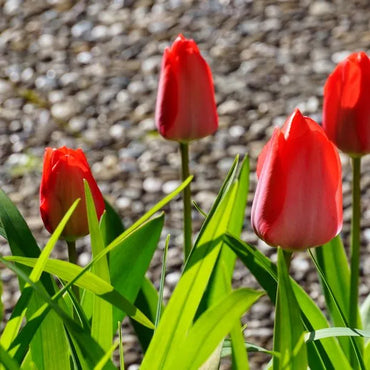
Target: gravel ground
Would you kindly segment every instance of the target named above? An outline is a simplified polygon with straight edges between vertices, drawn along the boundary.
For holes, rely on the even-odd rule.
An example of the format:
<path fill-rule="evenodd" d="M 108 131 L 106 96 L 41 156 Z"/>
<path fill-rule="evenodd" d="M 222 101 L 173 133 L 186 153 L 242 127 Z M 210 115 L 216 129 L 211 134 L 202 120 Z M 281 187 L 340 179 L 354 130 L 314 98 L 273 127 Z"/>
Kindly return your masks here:
<path fill-rule="evenodd" d="M 127 226 L 178 185 L 179 161 L 176 143 L 167 142 L 156 133 L 153 117 L 159 69 L 163 50 L 181 33 L 197 42 L 202 53 L 211 66 L 214 78 L 220 126 L 216 135 L 191 144 L 191 167 L 195 177 L 192 187 L 194 200 L 205 210 L 209 209 L 236 154 L 249 154 L 253 171 L 260 151 L 276 125 L 281 125 L 296 106 L 320 123 L 322 106 L 322 91 L 325 80 L 336 64 L 351 52 L 361 50 L 370 51 L 369 1 L 251 0 L 172 0 L 168 1 L 126 0 L 73 1 L 69 0 L 0 0 L 0 185 L 18 206 L 38 239 L 43 243 L 48 238 L 38 212 L 38 192 L 44 146 L 60 146 L 81 147 L 86 153 L 100 187 L 122 216 Z M 181 202 L 179 198 L 166 208 L 166 225 L 163 235 L 172 234 L 165 294 L 167 298 L 178 280 L 181 263 Z M 368 295 L 370 284 L 370 190 L 370 161 L 363 160 L 363 245 L 361 298 Z M 266 299 L 262 299 L 246 317 L 248 327 L 245 332 L 249 341 L 271 348 L 273 309 Z M 293 274 L 321 306 L 322 302 L 316 275 L 304 252 L 296 255 L 292 263 Z M 243 239 L 261 247 L 263 252 L 276 259 L 275 250 L 258 241 L 251 229 L 249 219 L 250 207 L 256 180 L 254 171 L 251 176 L 251 192 L 248 204 Z M 343 235 L 347 244 L 350 218 L 350 165 L 343 155 L 345 223 Z M 7 315 L 17 299 L 16 279 L 3 268 L 1 274 L 5 285 L 4 300 Z M 135 338 L 129 334 L 125 338 L 126 360 L 129 369 L 136 369 L 140 356 Z M 235 286 L 257 286 L 253 279 L 239 263 L 235 275 Z M 154 282 L 158 282 L 161 254 L 157 252 L 149 276 Z M 254 355 L 251 360 L 252 369 L 259 369 L 267 360 L 266 356 Z M 79 244 L 81 264 L 86 263 L 89 257 L 85 240 Z M 58 244 L 54 255 L 65 258 L 66 252 L 63 244 Z M 8 246 L 1 240 L 0 254 L 9 254 Z M 194 212 L 195 227 L 199 228 L 201 218 Z"/>

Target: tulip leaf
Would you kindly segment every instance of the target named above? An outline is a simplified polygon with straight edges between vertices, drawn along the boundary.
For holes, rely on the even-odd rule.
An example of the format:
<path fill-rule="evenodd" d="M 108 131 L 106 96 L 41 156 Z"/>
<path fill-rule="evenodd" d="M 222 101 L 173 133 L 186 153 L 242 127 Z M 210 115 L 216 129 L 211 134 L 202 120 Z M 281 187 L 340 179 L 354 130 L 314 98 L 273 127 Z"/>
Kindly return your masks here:
<path fill-rule="evenodd" d="M 105 351 L 108 351 L 112 344 L 113 332 L 113 326 L 112 307 L 110 303 L 102 299 L 95 294 L 92 301 L 93 305 L 91 328 L 91 335 Z M 95 204 L 88 182 L 84 180 L 85 195 L 90 238 L 92 254 L 92 258 L 96 257 L 99 253 L 103 251 L 105 247 L 103 237 L 99 227 L 99 223 L 96 212 Z M 92 272 L 108 283 L 110 283 L 110 277 L 107 256 L 104 256 L 92 266 Z"/>
<path fill-rule="evenodd" d="M 277 270 L 275 265 L 266 257 L 254 247 L 248 244 L 243 242 L 229 233 L 224 236 L 226 242 L 235 252 L 244 264 L 255 277 L 270 298 L 273 304 L 275 303 L 277 286 Z M 319 342 L 307 343 L 308 359 L 310 368 L 315 369 L 325 369 L 329 368 L 350 370 L 351 368 L 347 358 L 338 342 L 335 338 L 327 338 Z M 328 323 L 322 312 L 302 288 L 292 279 L 291 281 L 293 290 L 301 310 L 301 319 L 305 328 L 308 332 L 329 327 Z"/>
<path fill-rule="evenodd" d="M 339 236 L 338 236 L 323 246 L 313 249 L 313 252 L 326 280 L 330 287 L 342 312 L 347 320 L 349 316 L 349 308 L 350 274 L 347 259 L 343 245 Z M 343 320 L 338 308 L 322 279 L 320 277 L 321 286 L 324 294 L 327 307 L 332 321 L 335 326 L 345 326 L 345 322 Z M 350 343 L 349 338 L 339 338 L 339 341 L 348 358 L 350 353 Z M 361 319 L 358 322 L 358 327 L 361 327 Z"/>
<path fill-rule="evenodd" d="M 19 369 L 19 365 L 18 364 L 8 353 L 4 348 L 4 347 L 0 345 L 0 364 L 4 365 L 4 368 L 8 370 L 17 370 Z M 1 365 L 0 367 L 1 369 Z"/>
<path fill-rule="evenodd" d="M 101 232 L 104 238 L 105 245 L 107 245 L 113 241 L 114 239 L 125 231 L 125 228 L 120 217 L 109 202 L 105 199 L 105 208 L 104 217 L 101 218 L 100 222 L 100 226 Z"/>
<path fill-rule="evenodd" d="M 279 356 L 280 354 L 273 351 L 268 350 L 264 348 L 248 342 L 244 342 L 244 346 L 247 351 L 250 352 L 259 352 L 271 355 L 272 356 Z M 224 342 L 221 354 L 221 357 L 226 357 L 231 355 L 232 353 L 232 344 L 230 340 L 226 339 Z"/>
<path fill-rule="evenodd" d="M 43 286 L 39 282 L 35 283 L 19 268 L 4 258 L 0 257 L 0 261 L 17 274 L 23 281 L 27 283 L 36 291 L 38 296 L 45 302 L 29 319 L 26 325 L 12 343 L 11 348 L 17 347 L 17 351 L 14 358 L 20 362 L 23 359 L 27 345 L 32 338 L 36 329 L 45 318 L 51 307 L 54 311 L 63 321 L 63 323 L 72 337 L 72 339 L 78 346 L 81 352 L 81 356 L 88 364 L 88 368 L 92 368 L 101 358 L 104 354 L 101 348 L 86 331 L 73 320 L 55 301 L 55 297 L 61 297 L 69 286 L 64 288 L 51 299 Z M 12 257 L 7 259 L 14 259 L 19 258 L 29 260 L 34 260 L 31 265 L 33 266 L 36 260 L 25 257 Z M 107 369 L 112 369 L 112 363 L 107 364 Z M 26 360 L 30 361 L 29 356 Z M 76 266 L 74 264 L 69 265 Z M 58 367 L 60 364 L 56 364 Z"/>
<path fill-rule="evenodd" d="M 91 291 L 108 302 L 118 307 L 131 317 L 149 328 L 154 328 L 153 323 L 124 297 L 118 292 L 108 283 L 93 273 L 85 270 L 84 274 L 74 283 L 80 287 Z M 65 261 L 53 259 L 49 259 L 46 264 L 44 271 L 54 275 L 65 281 L 71 281 L 77 277 L 83 270 L 83 268 L 77 265 Z M 10 256 L 8 257 L 4 257 L 4 260 L 9 261 L 16 262 L 23 265 L 30 266 L 35 266 L 36 260 L 32 258 L 22 257 Z"/>
<path fill-rule="evenodd" d="M 344 327 L 333 327 L 329 328 L 321 329 L 314 331 L 305 334 L 305 341 L 310 342 L 318 340 L 325 338 L 336 337 L 359 337 L 370 338 L 370 330 L 355 329 Z"/>
<path fill-rule="evenodd" d="M 290 370 L 307 370 L 307 354 L 306 347 L 303 336 L 304 329 L 300 317 L 300 312 L 298 303 L 292 288 L 287 266 L 286 258 L 290 259 L 290 252 L 285 252 L 282 248 L 278 248 L 278 288 L 276 300 L 275 322 L 274 333 L 274 351 L 280 353 L 279 357 L 273 356 L 273 369 L 279 370 L 283 369 Z"/>
<path fill-rule="evenodd" d="M 364 330 L 370 330 L 370 294 L 369 294 L 361 305 L 360 312 Z"/>
<path fill-rule="evenodd" d="M 111 283 L 115 288 L 119 292 L 127 298 L 130 302 L 134 302 L 143 283 L 145 274 L 149 267 L 150 262 L 157 247 L 163 226 L 164 220 L 164 214 L 147 222 L 133 232 L 110 253 L 110 271 Z M 113 310 L 113 322 L 116 326 L 118 321 L 122 321 L 124 316 L 122 311 L 115 307 Z"/>
<path fill-rule="evenodd" d="M 135 302 L 135 306 L 139 308 L 148 318 L 155 322 L 156 316 L 157 311 L 158 301 L 159 300 L 157 291 L 152 282 L 148 279 L 144 278 L 139 292 L 136 298 Z M 137 336 L 143 351 L 145 353 L 151 341 L 154 331 L 140 324 L 133 320 L 131 320 L 131 324 L 133 327 Z M 161 303 L 163 307 L 163 302 L 161 302 Z"/>
<path fill-rule="evenodd" d="M 235 253 L 229 248 L 222 248 L 214 270 L 211 277 L 210 282 L 202 301 L 200 310 L 198 310 L 198 314 L 215 303 L 231 291 L 231 283 L 236 257 Z M 234 235 L 240 235 L 245 217 L 245 210 L 249 188 L 249 160 L 246 155 L 241 164 L 240 169 L 235 181 L 238 185 L 235 199 L 231 216 L 226 229 Z M 244 340 L 241 329 L 240 322 L 237 320 L 234 327 L 230 333 L 233 345 L 233 366 L 237 368 L 249 369 L 247 354 L 244 347 Z"/>
<path fill-rule="evenodd" d="M 172 360 L 166 368 L 171 369 L 183 370 L 187 369 L 200 367 L 207 359 L 220 342 L 230 331 L 235 324 L 236 320 L 240 319 L 241 315 L 249 309 L 264 293 L 250 289 L 243 288 L 234 291 L 226 295 L 216 304 L 202 314 L 190 329 L 179 350 L 171 358 Z"/>
<path fill-rule="evenodd" d="M 59 360 L 60 368 L 69 367 L 68 352 L 68 344 L 63 323 L 54 312 L 51 312 L 35 333 L 31 345 L 32 358 L 38 368 L 41 370 L 45 368 L 52 369 Z M 8 242 L 13 255 L 31 257 L 38 257 L 40 254 L 40 250 L 34 238 L 23 217 L 15 206 L 0 188 L 0 221 L 2 232 Z M 37 296 L 33 294 L 29 301 L 28 307 L 26 315 L 28 319 L 44 302 Z M 47 275 L 43 276 L 39 279 L 50 295 L 56 291 L 56 286 L 53 280 Z M 23 280 L 18 277 L 20 289 L 22 292 L 24 284 Z M 30 268 L 21 266 L 26 275 L 30 273 Z M 28 299 L 24 299 L 24 307 L 19 307 L 21 313 L 27 305 Z M 1 344 L 4 340 L 8 343 L 7 335 L 1 337 Z"/>
<path fill-rule="evenodd" d="M 167 361 L 176 356 L 184 339 L 186 334 L 192 325 L 193 320 L 219 254 L 222 243 L 221 237 L 227 226 L 232 210 L 237 188 L 236 184 L 232 184 L 234 178 L 231 174 L 225 182 L 217 199 L 202 227 L 194 246 L 188 259 L 183 273 L 170 299 L 152 339 L 144 358 L 141 369 L 165 368 L 169 365 Z M 235 169 L 236 163 L 231 172 Z"/>
<path fill-rule="evenodd" d="M 334 293 L 318 263 L 311 250 L 309 250 L 309 253 L 313 262 L 314 262 L 316 268 L 319 274 L 321 279 L 325 285 L 328 292 L 336 308 L 340 318 L 343 324 L 348 327 L 348 321 L 340 306 Z M 357 338 L 349 337 L 351 346 L 350 350 L 352 351 L 354 361 L 358 361 L 358 365 L 361 369 L 365 369 L 363 361 L 362 352 L 360 348 L 359 343 L 354 339 L 359 339 Z"/>

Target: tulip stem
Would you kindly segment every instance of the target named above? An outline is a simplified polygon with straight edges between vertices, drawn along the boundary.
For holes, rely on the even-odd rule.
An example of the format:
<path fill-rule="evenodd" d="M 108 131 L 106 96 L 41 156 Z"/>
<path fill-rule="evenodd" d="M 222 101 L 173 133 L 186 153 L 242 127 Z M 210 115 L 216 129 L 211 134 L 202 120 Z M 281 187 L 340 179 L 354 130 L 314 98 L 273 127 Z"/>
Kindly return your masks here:
<path fill-rule="evenodd" d="M 184 262 L 186 261 L 191 251 L 192 247 L 192 229 L 191 206 L 191 189 L 189 184 L 183 191 L 183 204 L 184 226 Z M 182 181 L 185 181 L 189 176 L 189 143 L 180 142 L 180 146 L 182 169 Z"/>
<path fill-rule="evenodd" d="M 77 264 L 77 258 L 78 258 L 77 254 L 76 245 L 76 241 L 65 241 L 67 242 L 68 250 L 68 258 L 70 263 Z M 74 286 L 73 284 L 72 289 L 78 301 L 80 300 L 79 289 L 75 284 Z"/>
<path fill-rule="evenodd" d="M 351 236 L 351 241 L 350 284 L 349 320 L 349 326 L 352 328 L 358 328 L 358 296 L 359 274 L 360 252 L 360 228 L 361 206 L 361 192 L 360 188 L 361 168 L 361 157 L 352 157 L 352 213 Z M 356 361 L 355 354 L 351 354 L 351 362 L 353 366 Z"/>

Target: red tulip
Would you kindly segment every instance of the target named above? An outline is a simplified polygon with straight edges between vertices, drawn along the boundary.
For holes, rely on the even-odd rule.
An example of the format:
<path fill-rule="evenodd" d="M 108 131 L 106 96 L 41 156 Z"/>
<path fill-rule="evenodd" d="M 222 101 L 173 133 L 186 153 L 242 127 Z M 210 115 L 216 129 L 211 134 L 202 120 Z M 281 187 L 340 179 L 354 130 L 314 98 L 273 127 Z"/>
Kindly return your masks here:
<path fill-rule="evenodd" d="M 329 138 L 344 152 L 354 156 L 358 156 L 370 153 L 370 61 L 368 56 L 363 52 L 352 54 L 338 65 L 326 81 L 324 92 L 323 119 L 323 126 Z"/>
<path fill-rule="evenodd" d="M 43 221 L 47 230 L 52 233 L 70 207 L 77 198 L 81 198 L 80 202 L 67 224 L 62 234 L 63 239 L 71 241 L 88 234 L 89 233 L 86 209 L 84 186 L 83 179 L 87 181 L 90 187 L 95 204 L 98 217 L 100 219 L 105 207 L 103 197 L 93 177 L 89 166 L 85 156 L 81 149 L 74 150 L 66 147 L 62 147 L 58 149 L 46 148 L 44 156 L 44 160 L 42 178 L 40 189 L 40 210 Z"/>
<path fill-rule="evenodd" d="M 252 207 L 252 223 L 255 231 L 259 237 L 269 244 L 291 250 L 303 249 L 321 245 L 331 240 L 340 231 L 342 224 L 342 205 L 341 166 L 338 154 L 334 145 L 328 139 L 324 131 L 315 121 L 302 115 L 297 109 L 287 120 L 281 129 L 276 128 L 271 139 L 264 148 L 259 158 L 257 168 L 258 183 Z"/>
<path fill-rule="evenodd" d="M 155 118 L 156 125 L 161 135 L 167 139 L 183 142 L 201 138 L 210 135 L 216 131 L 218 126 L 218 118 L 216 109 L 212 76 L 209 66 L 201 55 L 195 42 L 191 40 L 186 39 L 180 34 L 171 47 L 166 49 L 163 57 L 157 98 Z"/>

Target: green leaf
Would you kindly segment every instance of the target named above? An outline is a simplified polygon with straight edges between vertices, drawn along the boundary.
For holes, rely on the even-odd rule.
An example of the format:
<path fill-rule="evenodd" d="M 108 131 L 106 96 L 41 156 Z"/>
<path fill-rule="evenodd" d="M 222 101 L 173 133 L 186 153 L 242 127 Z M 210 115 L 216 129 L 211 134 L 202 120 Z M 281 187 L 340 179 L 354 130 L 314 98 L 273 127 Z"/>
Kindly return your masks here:
<path fill-rule="evenodd" d="M 91 328 L 91 335 L 103 349 L 103 350 L 108 351 L 112 344 L 113 332 L 113 318 L 112 307 L 110 303 L 95 295 L 94 294 L 93 303 L 92 319 Z M 100 231 L 94 201 L 87 181 L 84 180 L 85 195 L 89 229 L 92 254 L 93 258 L 103 251 L 105 247 L 103 237 Z M 92 268 L 92 272 L 108 283 L 110 283 L 110 277 L 107 257 L 105 256 L 95 263 Z"/>
<path fill-rule="evenodd" d="M 333 327 L 329 328 L 321 329 L 314 331 L 305 334 L 305 341 L 310 342 L 318 340 L 325 338 L 336 337 L 359 337 L 370 338 L 370 330 L 365 330 L 352 328 L 340 327 Z"/>
<path fill-rule="evenodd" d="M 19 368 L 19 366 L 17 362 L 13 359 L 3 347 L 3 346 L 0 345 L 0 364 L 4 365 L 6 370 L 18 370 Z M 1 369 L 1 365 L 0 367 Z"/>
<path fill-rule="evenodd" d="M 28 321 L 25 326 L 13 342 L 11 348 L 18 345 L 18 349 L 14 357 L 18 362 L 22 361 L 28 344 L 31 340 L 35 331 L 48 313 L 51 307 L 62 320 L 68 330 L 67 332 L 71 334 L 73 340 L 78 346 L 79 351 L 81 351 L 82 357 L 88 364 L 88 368 L 92 368 L 100 360 L 104 353 L 100 347 L 83 328 L 76 323 L 63 309 L 56 304 L 56 297 L 59 297 L 66 291 L 67 287 L 61 290 L 51 299 L 43 286 L 39 282 L 35 283 L 19 268 L 15 265 L 0 257 L 0 261 L 17 274 L 23 281 L 27 283 L 36 291 L 38 296 L 46 303 L 39 308 Z M 113 365 L 111 362 L 107 365 L 107 369 L 111 369 Z M 22 258 L 26 257 L 18 257 Z"/>
<path fill-rule="evenodd" d="M 235 324 L 235 321 L 255 303 L 264 293 L 244 288 L 234 291 L 227 295 L 217 304 L 208 309 L 195 323 L 190 329 L 188 334 L 184 339 L 182 344 L 176 352 L 172 351 L 172 356 L 168 358 L 168 364 L 164 369 L 184 369 L 197 368 L 203 364 L 221 341 L 230 331 Z"/>
<path fill-rule="evenodd" d="M 104 355 L 97 365 L 94 368 L 94 370 L 100 370 L 104 369 L 104 368 L 111 358 L 115 350 L 118 346 L 120 342 L 118 341 L 116 341 L 108 350 Z"/>
<path fill-rule="evenodd" d="M 55 364 L 59 362 L 59 369 L 69 369 L 68 346 L 62 321 L 52 312 L 47 317 L 36 333 L 31 344 L 31 348 L 33 360 L 39 369 L 54 369 Z M 39 257 L 40 251 L 35 240 L 26 223 L 17 209 L 5 194 L 0 189 L 0 217 L 1 223 L 13 255 L 15 254 L 26 256 Z M 29 318 L 40 306 L 43 302 L 36 296 L 31 297 L 31 290 L 25 293 L 24 299 L 21 301 L 24 306 L 18 305 L 16 312 L 20 316 L 17 318 L 13 315 L 7 326 L 4 330 L 1 340 L 2 345 L 7 348 L 19 329 L 19 325 L 23 318 L 24 312 L 27 306 L 27 317 Z M 51 295 L 55 291 L 54 282 L 47 276 L 40 276 L 40 270 L 43 263 L 50 253 L 63 228 L 62 224 L 51 237 L 39 259 L 38 265 L 32 273 L 31 278 L 36 281 L 40 278 L 42 283 Z M 69 210 L 71 211 L 61 223 L 65 223 L 73 210 Z M 23 283 L 20 279 L 20 288 L 23 289 Z M 29 273 L 29 269 L 25 267 L 24 271 Z"/>
<path fill-rule="evenodd" d="M 118 292 L 108 283 L 93 273 L 86 270 L 83 275 L 75 282 L 76 285 L 84 289 L 88 289 L 106 301 L 118 307 L 131 317 L 149 328 L 154 328 L 153 323 L 142 313 L 134 306 L 130 303 L 128 299 L 123 296 Z M 44 271 L 57 276 L 61 279 L 67 281 L 71 281 L 77 277 L 83 270 L 80 266 L 61 260 L 49 259 L 45 267 Z M 10 256 L 4 258 L 4 260 L 16 262 L 28 266 L 32 266 L 36 263 L 35 259 L 23 257 Z"/>
<path fill-rule="evenodd" d="M 227 233 L 224 238 L 226 243 L 230 246 L 249 270 L 254 276 L 269 296 L 272 302 L 275 303 L 277 286 L 277 270 L 275 265 L 266 257 L 254 247 L 241 241 L 237 238 Z M 307 345 L 309 366 L 313 369 L 352 369 L 341 347 L 335 338 L 328 338 L 320 342 L 311 343 Z M 328 323 L 322 312 L 302 288 L 292 279 L 293 290 L 299 304 L 301 312 L 301 319 L 306 330 L 311 331 L 329 327 Z"/>
<path fill-rule="evenodd" d="M 139 308 L 149 319 L 155 322 L 158 302 L 158 295 L 157 291 L 152 282 L 145 278 L 143 282 L 140 290 L 135 301 L 135 306 Z M 153 330 L 147 328 L 143 326 L 132 320 L 131 319 L 131 324 L 134 328 L 136 334 L 138 338 L 144 353 L 145 353 L 151 341 L 153 334 Z"/>
<path fill-rule="evenodd" d="M 244 346 L 247 351 L 250 352 L 259 352 L 271 355 L 272 356 L 279 356 L 280 354 L 273 351 L 268 350 L 262 347 L 256 345 L 252 343 L 244 342 Z M 232 353 L 232 345 L 231 340 L 227 339 L 224 342 L 221 354 L 221 357 L 226 357 L 231 355 Z"/>
<path fill-rule="evenodd" d="M 1 339 L 1 345 L 5 348 L 9 348 L 9 346 L 16 336 L 23 320 L 28 307 L 29 302 L 31 298 L 32 289 L 26 289 L 30 286 L 25 285 L 21 298 L 18 300 L 17 305 L 13 312 L 4 329 Z M 48 258 L 69 219 L 76 208 L 78 204 L 79 200 L 76 200 L 70 208 L 50 238 L 44 249 L 37 260 L 37 261 L 29 276 L 30 280 L 37 282 L 40 278 Z"/>
<path fill-rule="evenodd" d="M 226 183 L 228 190 L 222 197 L 218 197 L 220 203 L 216 203 L 210 212 L 202 228 L 192 251 L 187 261 L 184 272 L 177 285 L 159 323 L 143 361 L 141 368 L 142 370 L 149 369 L 162 368 L 167 365 L 166 362 L 168 357 L 179 350 L 179 346 L 187 332 L 190 328 L 201 299 L 204 292 L 220 251 L 222 241 L 221 237 L 227 226 L 232 209 L 232 205 L 236 194 L 236 186 L 231 184 L 230 188 Z"/>
<path fill-rule="evenodd" d="M 361 306 L 360 311 L 361 316 L 363 325 L 363 328 L 366 330 L 370 330 L 370 294 L 369 294 Z"/>
<path fill-rule="evenodd" d="M 134 302 L 143 283 L 145 274 L 148 269 L 154 253 L 157 247 L 163 226 L 164 222 L 164 214 L 161 215 L 147 222 L 133 232 L 113 250 L 110 253 L 110 271 L 111 283 L 117 291 L 126 297 L 130 302 Z M 113 310 L 113 324 L 123 320 L 124 313 L 116 307 Z"/>
<path fill-rule="evenodd" d="M 344 316 L 348 319 L 349 315 L 349 308 L 348 304 L 349 300 L 350 282 L 350 274 L 347 259 L 343 245 L 339 236 L 338 236 L 323 246 L 313 250 L 317 261 L 324 275 L 326 280 L 329 285 Z M 326 304 L 331 320 L 335 326 L 343 326 L 345 325 L 337 306 L 333 300 L 332 297 L 322 279 L 320 277 L 321 286 L 324 293 Z M 349 359 L 351 343 L 348 338 L 338 340 Z M 359 328 L 361 324 L 359 320 L 358 324 Z"/>
<path fill-rule="evenodd" d="M 342 323 L 348 328 L 348 321 L 343 312 L 340 305 L 337 300 L 329 283 L 327 280 L 311 250 L 308 250 L 312 260 L 313 261 L 322 281 L 325 285 L 328 292 L 337 310 Z M 350 342 L 351 350 L 355 360 L 357 359 L 358 363 L 357 364 L 361 369 L 365 369 L 363 361 L 362 352 L 360 348 L 360 343 L 353 338 L 349 336 Z"/>
<path fill-rule="evenodd" d="M 364 359 L 365 367 L 366 369 L 370 369 L 370 341 L 367 341 L 367 342 L 364 349 Z"/>
<path fill-rule="evenodd" d="M 273 369 L 280 370 L 280 369 L 293 370 L 307 370 L 307 356 L 306 347 L 303 341 L 303 326 L 300 320 L 300 315 L 299 306 L 291 285 L 291 283 L 287 268 L 286 259 L 290 259 L 291 252 L 284 252 L 282 248 L 278 248 L 278 289 L 275 316 L 274 339 L 274 352 L 280 352 L 280 357 L 273 357 Z"/>
<path fill-rule="evenodd" d="M 125 229 L 120 217 L 108 201 L 105 198 L 105 210 L 104 217 L 101 218 L 100 223 L 101 232 L 104 238 L 105 245 L 107 245 L 113 241 L 114 239 L 125 231 Z"/>
<path fill-rule="evenodd" d="M 1 277 L 1 274 L 0 275 L 0 322 L 2 322 L 3 318 L 4 311 L 4 307 L 2 302 L 3 288 Z M 1 273 L 1 270 L 0 272 Z"/>
<path fill-rule="evenodd" d="M 169 245 L 170 235 L 168 235 L 166 239 L 165 246 L 162 259 L 162 267 L 159 291 L 157 302 L 157 306 L 155 323 L 155 327 L 159 327 L 158 326 L 162 313 L 162 309 L 163 295 L 165 279 L 166 270 L 167 254 Z"/>

